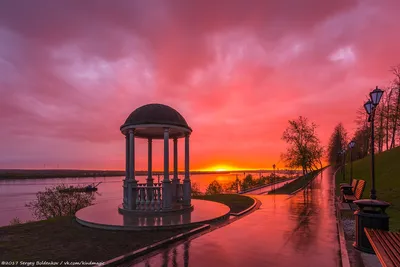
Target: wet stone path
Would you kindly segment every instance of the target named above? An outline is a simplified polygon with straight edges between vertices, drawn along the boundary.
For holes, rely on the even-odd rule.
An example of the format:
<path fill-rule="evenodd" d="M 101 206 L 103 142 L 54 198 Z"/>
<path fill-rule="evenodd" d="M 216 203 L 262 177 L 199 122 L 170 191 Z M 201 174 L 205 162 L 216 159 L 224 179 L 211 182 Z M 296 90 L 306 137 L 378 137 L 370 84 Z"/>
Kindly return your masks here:
<path fill-rule="evenodd" d="M 286 195 L 260 195 L 254 196 L 262 202 L 260 209 L 226 226 L 194 239 L 165 249 L 156 254 L 144 259 L 139 263 L 132 262 L 131 266 L 144 266 L 148 267 L 167 266 L 204 266 L 208 267 L 217 266 L 230 266 L 234 267 L 253 266 L 260 266 L 289 267 L 316 266 L 333 267 L 340 266 L 339 248 L 337 234 L 334 200 L 334 188 L 331 168 L 327 168 L 321 174 L 316 177 L 307 190 L 301 191 L 290 197 Z"/>

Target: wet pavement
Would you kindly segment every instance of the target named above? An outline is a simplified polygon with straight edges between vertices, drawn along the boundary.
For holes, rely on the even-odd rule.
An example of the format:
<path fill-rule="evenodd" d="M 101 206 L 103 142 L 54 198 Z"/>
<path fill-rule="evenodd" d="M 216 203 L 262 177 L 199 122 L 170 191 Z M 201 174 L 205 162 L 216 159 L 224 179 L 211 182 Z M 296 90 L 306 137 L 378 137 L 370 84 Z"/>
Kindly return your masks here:
<path fill-rule="evenodd" d="M 272 185 L 265 186 L 261 188 L 256 189 L 246 192 L 246 194 L 256 195 L 267 194 L 268 194 L 269 191 L 277 189 L 282 187 L 288 183 L 289 183 L 296 179 L 291 179 L 283 182 L 277 183 L 276 183 Z"/>
<path fill-rule="evenodd" d="M 334 203 L 334 190 L 332 172 L 332 168 L 327 168 L 310 184 L 309 188 L 290 197 L 286 195 L 260 195 L 254 196 L 262 202 L 260 209 L 226 226 L 194 239 L 165 249 L 156 254 L 137 263 L 132 262 L 131 266 L 189 266 L 193 267 L 198 266 L 235 266 L 239 267 L 248 266 L 294 266 L 298 267 L 307 266 L 322 266 L 327 267 L 340 266 L 339 250 Z"/>

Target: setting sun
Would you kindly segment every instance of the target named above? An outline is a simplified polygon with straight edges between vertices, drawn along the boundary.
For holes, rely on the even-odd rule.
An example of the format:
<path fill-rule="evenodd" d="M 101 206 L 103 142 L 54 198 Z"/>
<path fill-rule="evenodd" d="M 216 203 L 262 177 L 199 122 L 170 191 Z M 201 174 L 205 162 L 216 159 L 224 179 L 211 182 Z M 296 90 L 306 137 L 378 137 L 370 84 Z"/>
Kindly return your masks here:
<path fill-rule="evenodd" d="M 205 171 L 230 171 L 237 170 L 239 169 L 228 165 L 216 165 L 208 168 L 202 169 Z"/>
<path fill-rule="evenodd" d="M 255 170 L 259 170 L 263 168 L 253 169 L 255 168 L 239 168 L 234 166 L 222 164 L 220 164 L 206 168 L 200 170 L 205 171 L 215 171 L 219 172 L 230 171 L 244 171 Z"/>

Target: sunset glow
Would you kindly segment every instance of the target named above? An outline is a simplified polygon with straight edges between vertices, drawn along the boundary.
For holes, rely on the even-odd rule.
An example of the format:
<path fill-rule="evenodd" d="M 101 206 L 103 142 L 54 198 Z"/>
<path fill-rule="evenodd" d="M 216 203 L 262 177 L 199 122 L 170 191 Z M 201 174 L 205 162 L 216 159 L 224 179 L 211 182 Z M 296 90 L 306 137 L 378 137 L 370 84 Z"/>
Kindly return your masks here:
<path fill-rule="evenodd" d="M 207 168 L 201 169 L 201 171 L 231 171 L 240 170 L 242 169 L 226 165 L 217 165 Z"/>
<path fill-rule="evenodd" d="M 390 67 L 400 63 L 400 42 L 398 16 L 400 1 L 363 1 L 349 0 L 327 1 L 314 0 L 296 1 L 233 1 L 228 4 L 224 1 L 98 1 L 87 3 L 79 1 L 25 1 L 23 6 L 16 1 L 4 1 L 0 3 L 0 168 L 32 168 L 125 169 L 125 138 L 118 129 L 133 110 L 148 103 L 161 103 L 173 107 L 183 115 L 193 130 L 190 145 L 190 169 L 195 170 L 210 170 L 217 171 L 251 169 L 271 169 L 287 146 L 281 137 L 290 120 L 302 115 L 318 125 L 317 134 L 325 147 L 335 125 L 341 121 L 350 134 L 354 131 L 358 108 L 362 106 L 366 96 L 376 85 L 387 87 L 391 78 Z M 147 168 L 147 140 L 138 140 L 136 144 L 136 168 L 143 171 Z M 162 142 L 156 141 L 153 150 L 153 168 L 162 170 L 163 159 Z M 179 169 L 184 168 L 183 141 L 179 139 Z M 282 161 L 278 167 L 285 168 Z"/>

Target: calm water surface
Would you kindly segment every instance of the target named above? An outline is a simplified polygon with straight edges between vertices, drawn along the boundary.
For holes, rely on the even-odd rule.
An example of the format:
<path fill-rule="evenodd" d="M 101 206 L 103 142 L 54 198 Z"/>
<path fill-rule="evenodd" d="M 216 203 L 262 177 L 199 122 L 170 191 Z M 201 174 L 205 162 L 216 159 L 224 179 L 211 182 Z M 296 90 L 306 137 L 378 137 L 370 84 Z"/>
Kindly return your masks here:
<path fill-rule="evenodd" d="M 109 200 L 122 199 L 122 181 L 125 177 L 99 177 L 95 178 L 67 178 L 45 179 L 30 179 L 0 180 L 0 226 L 8 225 L 13 218 L 18 217 L 21 221 L 34 220 L 29 209 L 25 207 L 25 204 L 36 199 L 36 193 L 43 190 L 47 187 L 52 187 L 58 184 L 79 185 L 89 185 L 87 184 L 102 182 L 99 186 L 99 190 L 95 194 L 96 196 L 95 203 L 105 202 Z M 208 184 L 215 180 L 219 181 L 222 184 L 227 183 L 236 179 L 236 174 L 202 174 L 191 176 L 192 183 L 197 183 L 201 191 L 205 192 Z M 137 176 L 136 179 L 140 182 L 145 182 L 146 176 Z M 239 179 L 243 179 L 245 174 L 238 174 Z M 156 176 L 153 181 L 157 182 L 158 177 Z M 258 177 L 259 174 L 253 174 L 253 177 Z M 164 178 L 160 175 L 160 182 Z"/>

